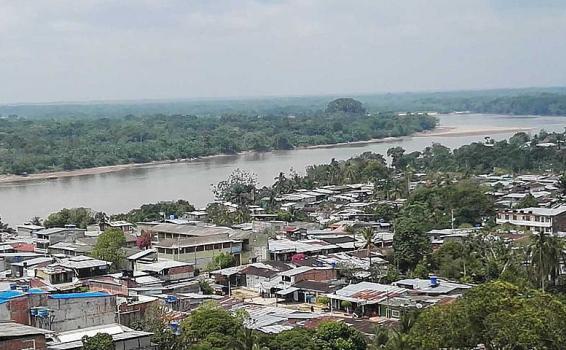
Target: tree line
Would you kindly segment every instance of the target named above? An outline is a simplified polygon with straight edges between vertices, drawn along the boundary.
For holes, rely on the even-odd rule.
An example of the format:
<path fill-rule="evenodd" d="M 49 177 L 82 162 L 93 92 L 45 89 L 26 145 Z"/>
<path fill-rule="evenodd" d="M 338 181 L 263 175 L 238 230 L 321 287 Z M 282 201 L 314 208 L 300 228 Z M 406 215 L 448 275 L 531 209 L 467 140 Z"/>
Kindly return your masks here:
<path fill-rule="evenodd" d="M 368 114 L 354 99 L 340 99 L 331 103 L 327 111 L 320 111 L 298 116 L 228 114 L 217 117 L 200 117 L 192 115 L 175 115 L 129 116 L 112 118 L 25 119 L 17 118 L 0 119 L 0 173 L 23 174 L 50 171 L 79 169 L 122 164 L 184 159 L 220 154 L 233 154 L 244 151 L 286 150 L 304 146 L 348 142 L 378 138 L 401 136 L 434 128 L 437 122 L 434 117 L 423 115 L 397 116 L 391 113 Z"/>

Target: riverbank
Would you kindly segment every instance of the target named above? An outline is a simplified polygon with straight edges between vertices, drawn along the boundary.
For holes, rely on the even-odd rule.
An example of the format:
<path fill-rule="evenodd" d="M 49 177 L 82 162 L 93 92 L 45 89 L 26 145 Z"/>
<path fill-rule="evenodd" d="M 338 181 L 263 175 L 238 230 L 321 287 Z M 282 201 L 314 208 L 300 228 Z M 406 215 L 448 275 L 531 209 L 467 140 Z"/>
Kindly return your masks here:
<path fill-rule="evenodd" d="M 475 128 L 471 127 L 439 127 L 429 131 L 425 131 L 414 134 L 413 137 L 433 137 L 438 136 L 449 137 L 472 136 L 488 134 L 495 134 L 519 132 L 528 132 L 534 130 L 534 128 L 524 127 L 485 127 L 483 128 L 479 127 Z"/>
<path fill-rule="evenodd" d="M 137 163 L 116 165 L 66 171 L 60 171 L 30 174 L 26 176 L 16 175 L 0 175 L 0 183 L 12 183 L 47 180 L 91 175 L 95 175 L 111 173 L 138 168 L 145 168 L 170 164 L 185 163 L 221 157 L 229 157 L 233 155 L 220 154 L 196 158 L 160 161 L 156 161 L 145 163 Z M 438 136 L 449 137 L 459 137 L 479 135 L 518 132 L 522 131 L 525 132 L 533 130 L 533 128 L 516 127 L 512 128 L 506 127 L 491 127 L 479 128 L 457 127 L 438 127 L 432 130 L 421 132 L 402 137 L 390 137 L 379 139 L 370 139 L 370 140 L 331 144 L 315 145 L 297 148 L 298 149 L 326 149 L 342 147 L 357 146 L 361 146 L 370 144 L 394 142 L 413 137 L 434 137 Z M 239 156 L 253 151 L 245 151 L 238 154 Z"/>

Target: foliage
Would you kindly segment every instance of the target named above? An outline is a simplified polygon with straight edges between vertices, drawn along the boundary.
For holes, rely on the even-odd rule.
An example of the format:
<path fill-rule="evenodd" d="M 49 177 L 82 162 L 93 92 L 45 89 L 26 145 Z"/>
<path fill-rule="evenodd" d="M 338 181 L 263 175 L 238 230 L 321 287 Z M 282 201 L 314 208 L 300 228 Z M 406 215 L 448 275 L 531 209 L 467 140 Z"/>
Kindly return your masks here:
<path fill-rule="evenodd" d="M 490 349 L 563 349 L 566 345 L 566 337 L 562 331 L 566 325 L 566 306 L 557 299 L 547 294 L 521 288 L 505 282 L 490 282 L 476 287 L 452 304 L 436 306 L 426 309 L 419 317 L 409 333 L 409 342 L 414 348 L 423 349 L 456 348 L 474 348 L 479 344 L 484 344 Z"/>
<path fill-rule="evenodd" d="M 563 254 L 563 250 L 565 245 L 563 239 L 540 232 L 531 236 L 531 242 L 529 247 L 529 251 L 531 258 L 531 264 L 532 276 L 537 284 L 544 291 L 549 279 L 554 286 L 560 272 L 560 265 Z"/>
<path fill-rule="evenodd" d="M 214 256 L 212 260 L 206 268 L 210 271 L 219 269 L 223 269 L 229 267 L 234 266 L 236 262 L 233 255 L 229 253 L 223 252 L 221 252 L 221 253 Z"/>
<path fill-rule="evenodd" d="M 529 193 L 523 198 L 515 205 L 515 209 L 520 209 L 525 208 L 534 207 L 538 206 L 538 202 L 533 195 Z"/>
<path fill-rule="evenodd" d="M 98 236 L 97 240 L 92 252 L 92 257 L 113 263 L 112 267 L 116 270 L 124 258 L 124 254 L 122 250 L 126 243 L 126 239 L 123 232 L 118 229 L 108 229 Z"/>
<path fill-rule="evenodd" d="M 338 98 L 328 103 L 326 110 L 326 113 L 337 113 L 337 112 L 358 114 L 367 113 L 361 102 L 356 100 L 352 98 Z"/>
<path fill-rule="evenodd" d="M 220 182 L 215 186 L 214 186 L 212 190 L 217 200 L 230 202 L 242 206 L 246 206 L 254 202 L 254 196 L 256 191 L 257 179 L 256 175 L 239 169 L 236 169 L 231 173 L 227 179 Z"/>
<path fill-rule="evenodd" d="M 420 152 L 415 152 L 400 155 L 397 163 L 403 165 L 409 165 L 417 171 L 432 172 L 457 172 L 471 174 L 481 174 L 490 173 L 497 170 L 516 173 L 521 172 L 541 172 L 550 170 L 563 173 L 566 169 L 566 150 L 562 147 L 538 147 L 537 143 L 546 142 L 561 144 L 566 140 L 566 133 L 547 133 L 542 131 L 531 139 L 523 137 L 522 132 L 510 139 L 496 142 L 477 142 L 452 150 L 439 144 L 434 144 Z"/>
<path fill-rule="evenodd" d="M 210 295 L 214 294 L 214 290 L 206 280 L 202 280 L 200 281 L 199 282 L 199 287 L 201 292 L 205 295 Z"/>
<path fill-rule="evenodd" d="M 172 320 L 170 315 L 165 308 L 157 304 L 149 306 L 145 312 L 142 319 L 132 325 L 132 329 L 141 330 L 153 333 L 151 341 L 156 344 L 158 350 L 181 350 L 182 346 L 178 336 L 174 334 L 170 326 Z"/>
<path fill-rule="evenodd" d="M 393 237 L 393 243 L 394 255 L 396 264 L 401 272 L 413 269 L 431 250 L 431 244 L 427 231 L 431 226 L 430 222 L 431 216 L 427 208 L 420 204 L 412 204 L 405 207 L 401 212 L 399 217 L 395 222 L 395 234 Z"/>
<path fill-rule="evenodd" d="M 66 225 L 75 225 L 80 228 L 85 229 L 89 225 L 93 224 L 96 222 L 94 217 L 95 213 L 90 209 L 80 207 L 82 208 L 73 208 L 69 209 L 65 208 L 55 213 L 50 214 L 44 221 L 43 223 L 46 228 L 59 227 L 63 227 Z"/>
<path fill-rule="evenodd" d="M 98 333 L 91 337 L 85 335 L 82 339 L 82 350 L 115 350 L 115 345 L 114 345 L 112 336 L 106 333 Z"/>
<path fill-rule="evenodd" d="M 232 154 L 248 150 L 259 151 L 274 149 L 289 149 L 308 145 L 329 144 L 404 135 L 435 127 L 436 119 L 428 116 L 414 116 L 398 117 L 391 113 L 376 114 L 331 112 L 314 111 L 292 117 L 288 115 L 226 114 L 219 117 L 200 117 L 192 115 L 131 115 L 109 118 L 76 118 L 42 119 L 0 118 L 0 144 L 4 145 L 0 156 L 0 173 L 26 174 L 38 172 L 79 169 L 130 163 L 143 163 L 153 161 L 168 161 L 220 154 Z"/>
<path fill-rule="evenodd" d="M 205 344 L 210 349 L 228 349 L 230 345 L 234 343 L 234 335 L 239 334 L 243 326 L 242 320 L 224 309 L 216 303 L 205 303 L 198 308 L 192 311 L 190 315 L 180 323 L 182 331 L 181 338 L 184 343 L 188 345 Z"/>
<path fill-rule="evenodd" d="M 164 217 L 168 219 L 170 215 L 174 215 L 176 217 L 180 217 L 186 213 L 196 210 L 187 200 L 178 200 L 176 201 L 164 201 L 156 203 L 146 204 L 142 205 L 140 208 L 134 209 L 126 213 L 112 216 L 112 220 L 124 220 L 128 222 L 133 223 L 157 220 L 162 220 Z"/>
<path fill-rule="evenodd" d="M 355 329 L 342 322 L 323 322 L 317 327 L 315 334 L 316 340 L 321 349 L 336 350 L 366 350 L 366 341 L 363 335 Z"/>
<path fill-rule="evenodd" d="M 269 348 L 275 350 L 313 350 L 320 349 L 315 341 L 314 336 L 314 331 L 309 329 L 303 328 L 293 328 L 293 329 L 284 331 L 276 335 L 269 340 Z"/>
<path fill-rule="evenodd" d="M 233 210 L 220 203 L 212 203 L 207 206 L 206 210 L 208 218 L 208 221 L 216 225 L 223 226 L 230 226 L 241 223 L 248 222 L 250 218 L 250 214 L 248 210 L 244 208 L 240 208 Z"/>
<path fill-rule="evenodd" d="M 1 217 L 0 220 L 0 232 L 15 233 L 16 231 L 7 224 L 2 222 Z"/>
<path fill-rule="evenodd" d="M 151 232 L 143 231 L 141 235 L 136 239 L 136 246 L 140 249 L 146 249 L 151 247 L 152 237 L 152 236 Z"/>

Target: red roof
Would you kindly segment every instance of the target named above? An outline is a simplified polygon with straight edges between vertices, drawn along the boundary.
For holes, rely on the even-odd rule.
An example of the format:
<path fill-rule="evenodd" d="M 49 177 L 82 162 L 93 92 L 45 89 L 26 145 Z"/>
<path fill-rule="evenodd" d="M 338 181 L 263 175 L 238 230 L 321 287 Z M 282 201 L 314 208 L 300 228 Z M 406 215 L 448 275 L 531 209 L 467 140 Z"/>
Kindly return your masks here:
<path fill-rule="evenodd" d="M 16 250 L 18 252 L 33 252 L 35 251 L 35 247 L 33 244 L 29 243 L 13 243 L 15 244 L 11 244 L 15 251 Z"/>

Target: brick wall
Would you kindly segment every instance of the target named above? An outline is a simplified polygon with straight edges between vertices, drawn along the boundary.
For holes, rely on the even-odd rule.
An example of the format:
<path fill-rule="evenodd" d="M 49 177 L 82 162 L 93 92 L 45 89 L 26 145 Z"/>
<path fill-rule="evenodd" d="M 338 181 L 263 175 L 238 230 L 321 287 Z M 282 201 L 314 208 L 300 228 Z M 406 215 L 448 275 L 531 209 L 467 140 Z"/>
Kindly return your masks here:
<path fill-rule="evenodd" d="M 0 350 L 21 350 L 26 349 L 45 350 L 46 346 L 45 335 L 36 335 L 34 336 L 21 337 L 17 339 L 0 340 Z"/>

